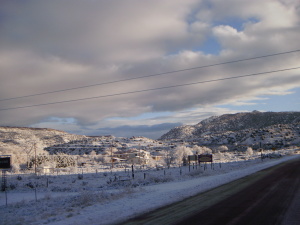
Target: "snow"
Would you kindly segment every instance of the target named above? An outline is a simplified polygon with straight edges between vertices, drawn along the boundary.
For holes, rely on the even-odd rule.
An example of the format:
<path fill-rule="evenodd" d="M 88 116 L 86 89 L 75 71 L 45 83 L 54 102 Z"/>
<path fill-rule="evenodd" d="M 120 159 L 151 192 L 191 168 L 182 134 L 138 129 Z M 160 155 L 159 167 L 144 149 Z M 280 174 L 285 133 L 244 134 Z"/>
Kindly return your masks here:
<path fill-rule="evenodd" d="M 237 157 L 232 157 L 230 162 L 215 165 L 213 170 L 209 165 L 205 171 L 203 167 L 191 168 L 193 167 L 172 168 L 164 170 L 154 171 L 143 171 L 135 175 L 135 179 L 130 186 L 112 182 L 107 182 L 109 178 L 117 176 L 111 172 L 111 177 L 105 176 L 101 173 L 95 174 L 83 174 L 83 180 L 77 180 L 77 174 L 73 175 L 58 175 L 48 188 L 40 186 L 37 189 L 37 200 L 36 202 L 35 189 L 27 189 L 19 187 L 6 193 L 8 202 L 6 207 L 6 195 L 2 191 L 0 194 L 0 224 L 49 224 L 53 225 L 82 224 L 110 224 L 119 222 L 136 216 L 162 206 L 178 201 L 248 175 L 283 162 L 300 156 L 298 155 L 286 155 L 277 159 L 266 159 L 263 161 L 259 158 L 255 158 L 251 160 L 237 160 Z M 57 181 L 61 186 L 61 192 L 54 191 L 49 187 L 57 185 Z M 24 177 L 20 182 L 26 183 L 30 177 Z M 120 175 L 126 173 L 119 171 L 115 174 Z M 13 175 L 9 180 L 11 183 L 14 179 Z M 65 186 L 74 186 L 66 190 Z M 37 182 L 44 182 L 41 177 Z M 146 174 L 146 179 L 143 178 L 144 174 Z"/>

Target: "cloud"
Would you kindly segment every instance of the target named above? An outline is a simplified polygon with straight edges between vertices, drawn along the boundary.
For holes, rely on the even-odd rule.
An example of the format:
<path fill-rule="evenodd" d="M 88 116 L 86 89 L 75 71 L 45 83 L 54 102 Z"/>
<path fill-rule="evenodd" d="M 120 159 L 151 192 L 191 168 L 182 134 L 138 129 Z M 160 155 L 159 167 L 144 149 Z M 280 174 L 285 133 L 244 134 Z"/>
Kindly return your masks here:
<path fill-rule="evenodd" d="M 165 0 L 141 1 L 135 0 L 113 1 L 69 1 L 5 0 L 0 5 L 0 43 L 1 47 L 0 58 L 1 77 L 0 90 L 1 99 L 6 99 L 23 96 L 121 80 L 214 64 L 298 49 L 299 26 L 300 22 L 299 3 L 295 1 L 279 1 L 269 0 L 262 2 L 257 0 L 249 1 L 225 1 L 213 0 L 209 1 L 193 0 L 182 1 L 178 0 L 170 1 Z M 175 85 L 185 84 L 296 67 L 299 61 L 300 53 L 283 55 L 167 74 L 140 79 L 134 79 L 126 81 L 30 97 L 0 101 L 0 109 L 46 104 L 44 106 L 0 111 L 0 125 L 26 126 L 33 125 L 40 126 L 45 125 L 76 132 L 92 132 L 103 129 L 117 132 L 117 127 L 131 126 L 130 132 L 146 127 L 149 131 L 158 129 L 159 124 L 173 124 L 199 122 L 204 112 L 195 113 L 199 109 L 213 109 L 218 105 L 233 104 L 231 105 L 251 104 L 261 96 L 288 94 L 291 89 L 300 86 L 299 70 L 295 70 L 252 77 L 163 89 L 158 88 Z M 211 39 L 217 41 L 221 48 L 220 53 L 215 55 L 199 50 Z M 149 113 L 162 113 L 169 112 L 168 116 L 152 119 L 134 121 L 130 119 Z M 48 103 L 95 97 L 99 97 L 93 99 L 57 104 Z M 49 118 L 67 119 L 70 123 L 65 123 L 61 120 L 55 122 Z M 205 116 L 213 115 L 216 111 L 210 110 Z M 111 97 L 100 97 L 122 93 L 128 93 Z M 123 118 L 119 123 L 111 118 Z M 154 91 L 142 91 L 148 89 L 157 89 Z"/>
<path fill-rule="evenodd" d="M 8 18 L 3 25 L 5 34 L 3 35 L 2 42 L 11 45 L 17 43 L 16 48 L 20 48 L 42 54 L 49 54 L 72 60 L 84 61 L 86 63 L 92 62 L 103 63 L 120 62 L 118 63 L 131 62 L 145 60 L 155 57 L 159 57 L 163 51 L 173 47 L 184 40 L 186 37 L 184 18 L 193 1 L 189 0 L 183 2 L 178 0 L 172 2 L 166 1 L 149 1 L 143 2 L 134 0 L 120 1 L 113 0 L 109 1 L 100 0 L 98 1 L 61 1 L 55 0 L 47 2 L 41 2 L 36 0 L 32 0 L 25 3 L 20 1 L 6 1 L 2 7 L 5 14 Z"/>

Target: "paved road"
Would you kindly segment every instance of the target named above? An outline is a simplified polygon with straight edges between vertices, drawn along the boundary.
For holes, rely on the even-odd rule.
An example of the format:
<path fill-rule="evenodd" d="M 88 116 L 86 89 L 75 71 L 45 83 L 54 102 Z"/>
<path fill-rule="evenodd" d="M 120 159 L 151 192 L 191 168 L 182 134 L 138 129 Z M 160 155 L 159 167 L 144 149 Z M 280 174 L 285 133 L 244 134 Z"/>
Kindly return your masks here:
<path fill-rule="evenodd" d="M 300 158 L 281 164 L 219 187 L 176 203 L 143 215 L 121 224 L 129 224 L 133 225 L 137 224 L 162 225 L 172 224 L 177 225 L 195 224 L 208 225 L 224 224 L 233 225 L 274 225 L 278 224 L 285 225 L 300 225 Z"/>

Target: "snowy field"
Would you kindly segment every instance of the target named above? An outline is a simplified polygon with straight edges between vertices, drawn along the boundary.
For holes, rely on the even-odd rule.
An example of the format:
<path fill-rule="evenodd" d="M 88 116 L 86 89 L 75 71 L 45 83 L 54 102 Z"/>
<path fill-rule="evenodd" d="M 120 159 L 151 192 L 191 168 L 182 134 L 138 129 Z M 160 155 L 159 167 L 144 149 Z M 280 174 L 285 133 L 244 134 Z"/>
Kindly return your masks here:
<path fill-rule="evenodd" d="M 84 169 L 79 169 L 73 174 L 69 171 L 55 175 L 42 175 L 38 176 L 27 174 L 9 174 L 7 184 L 9 188 L 7 192 L 0 192 L 0 224 L 6 225 L 15 224 L 75 224 L 110 224 L 134 217 L 140 214 L 185 198 L 221 185 L 269 167 L 300 156 L 294 154 L 294 150 L 280 151 L 283 156 L 275 159 L 260 159 L 260 154 L 247 156 L 225 153 L 216 162 L 212 168 L 210 164 L 203 165 L 156 169 L 134 168 L 134 177 L 130 166 L 126 170 L 122 168 L 107 169 L 103 168 Z"/>

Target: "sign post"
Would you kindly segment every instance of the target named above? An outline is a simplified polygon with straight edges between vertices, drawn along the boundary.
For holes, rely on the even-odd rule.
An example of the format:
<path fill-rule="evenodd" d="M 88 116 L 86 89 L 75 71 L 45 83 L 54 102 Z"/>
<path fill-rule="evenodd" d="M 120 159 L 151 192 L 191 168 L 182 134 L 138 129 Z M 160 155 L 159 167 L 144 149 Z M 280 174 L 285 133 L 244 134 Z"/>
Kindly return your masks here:
<path fill-rule="evenodd" d="M 198 160 L 199 164 L 204 163 L 205 163 L 204 166 L 204 171 L 206 168 L 206 163 L 209 162 L 211 163 L 211 168 L 213 168 L 213 163 L 212 165 L 213 161 L 213 155 L 211 154 L 206 154 L 208 155 L 204 154 L 200 154 L 202 155 L 198 155 Z"/>
<path fill-rule="evenodd" d="M 0 170 L 2 170 L 2 178 L 1 187 L 1 191 L 5 191 L 7 186 L 7 180 L 6 171 L 10 169 L 11 167 L 11 156 L 9 155 L 0 155 Z"/>

